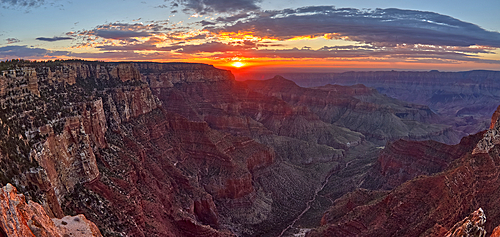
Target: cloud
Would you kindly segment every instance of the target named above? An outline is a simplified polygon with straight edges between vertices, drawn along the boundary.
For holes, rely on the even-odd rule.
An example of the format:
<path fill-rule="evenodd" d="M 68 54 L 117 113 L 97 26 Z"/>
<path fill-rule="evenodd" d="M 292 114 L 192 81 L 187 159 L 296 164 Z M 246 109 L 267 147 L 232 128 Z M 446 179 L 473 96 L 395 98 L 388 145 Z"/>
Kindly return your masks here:
<path fill-rule="evenodd" d="M 8 38 L 6 39 L 7 43 L 7 44 L 11 44 L 21 42 L 19 39 L 15 38 Z"/>
<path fill-rule="evenodd" d="M 251 16 L 250 14 L 246 12 L 243 12 L 232 16 L 226 17 L 218 17 L 215 21 L 228 23 L 233 23 L 239 20 L 239 19 L 243 19 L 248 17 Z"/>
<path fill-rule="evenodd" d="M 3 8 L 16 7 L 27 7 L 25 8 L 33 7 L 37 7 L 45 3 L 45 1 L 43 0 L 0 0 L 0 2 Z"/>
<path fill-rule="evenodd" d="M 425 47 L 418 48 L 406 46 L 390 48 L 386 47 L 384 48 L 368 45 L 358 46 L 354 45 L 348 46 L 337 46 L 329 47 L 325 46 L 319 49 L 314 50 L 306 46 L 301 49 L 296 48 L 288 49 L 257 49 L 263 45 L 247 41 L 237 45 L 224 44 L 216 42 L 212 42 L 200 45 L 188 45 L 180 46 L 176 52 L 188 54 L 211 53 L 218 53 L 211 56 L 213 57 L 228 58 L 234 57 L 259 58 L 292 59 L 329 59 L 342 60 L 375 61 L 395 61 L 393 62 L 432 60 L 443 62 L 460 62 L 458 61 L 466 62 L 470 61 L 488 63 L 500 63 L 500 61 L 483 59 L 476 56 L 479 53 L 489 53 L 484 49 L 480 49 L 457 47 L 447 47 L 436 49 Z"/>
<path fill-rule="evenodd" d="M 126 52 L 114 52 L 92 53 L 74 53 L 69 56 L 75 58 L 96 59 L 100 59 L 116 61 L 145 61 L 160 60 L 173 59 L 177 59 L 177 55 L 173 55 L 169 52 L 158 52 L 146 54 L 138 53 L 130 51 Z"/>
<path fill-rule="evenodd" d="M 68 32 L 67 35 L 80 38 L 87 39 L 98 37 L 105 39 L 122 40 L 126 40 L 131 42 L 133 37 L 149 37 L 162 32 L 169 30 L 167 21 L 161 21 L 157 22 L 154 22 L 150 24 L 136 23 L 112 23 L 104 25 L 100 25 L 91 30 L 87 30 L 74 32 Z"/>
<path fill-rule="evenodd" d="M 199 23 L 203 26 L 212 25 L 216 25 L 216 23 L 207 21 L 205 20 L 201 20 L 203 21 L 197 22 Z"/>
<path fill-rule="evenodd" d="M 231 24 L 227 24 L 230 18 L 222 18 L 215 22 L 220 24 L 211 26 L 201 21 L 205 29 L 217 33 L 234 33 L 251 31 L 255 36 L 283 40 L 291 39 L 298 36 L 327 37 L 335 39 L 343 39 L 384 46 L 395 46 L 401 44 L 413 44 L 459 46 L 481 45 L 495 47 L 500 47 L 500 33 L 485 30 L 476 25 L 458 20 L 449 16 L 431 12 L 411 10 L 389 9 L 362 10 L 350 8 L 343 8 L 337 9 L 332 6 L 316 6 L 293 9 L 287 9 L 279 11 L 267 11 L 255 13 L 245 19 L 243 15 Z"/>
<path fill-rule="evenodd" d="M 163 40 L 159 38 L 155 37 L 150 37 L 147 41 L 140 43 L 131 44 L 119 45 L 103 45 L 95 47 L 103 51 L 169 51 L 177 49 L 178 48 L 166 47 L 157 47 L 156 44 L 163 42 Z"/>
<path fill-rule="evenodd" d="M 51 38 L 44 37 L 40 37 L 36 38 L 36 40 L 45 41 L 51 42 L 65 40 L 70 40 L 74 38 L 68 37 L 55 37 L 55 36 Z"/>
<path fill-rule="evenodd" d="M 242 45 L 234 45 L 222 43 L 221 42 L 211 41 L 213 42 L 202 43 L 204 44 L 192 45 L 182 45 L 174 46 L 178 53 L 191 54 L 205 53 L 228 52 L 239 52 L 255 47 L 255 44 L 247 45 L 249 44 L 242 43 Z"/>
<path fill-rule="evenodd" d="M 177 53 L 187 54 L 210 53 L 234 52 L 238 52 L 246 50 L 255 47 L 255 43 L 243 42 L 239 45 L 234 45 L 217 42 L 209 42 L 201 44 L 191 45 L 177 45 L 162 47 L 156 47 L 157 42 L 154 40 L 150 40 L 145 43 L 116 46 L 118 45 L 106 45 L 95 47 L 104 51 L 173 51 Z"/>
<path fill-rule="evenodd" d="M 185 38 L 185 40 L 196 40 L 205 39 L 208 37 L 204 34 L 200 34 L 192 37 Z"/>
<path fill-rule="evenodd" d="M 125 52 L 114 52 L 92 53 L 74 53 L 66 51 L 55 51 L 39 48 L 30 47 L 26 46 L 8 46 L 0 47 L 0 60 L 4 60 L 17 58 L 32 59 L 46 59 L 57 58 L 64 55 L 64 58 L 78 58 L 93 59 L 122 60 L 126 60 L 131 61 L 135 60 L 140 61 L 148 61 L 158 59 L 173 59 L 177 57 L 176 55 L 172 55 L 170 52 L 158 52 L 145 54 L 141 53 L 131 52 L 133 51 Z"/>
<path fill-rule="evenodd" d="M 197 13 L 203 14 L 212 13 L 232 13 L 242 11 L 255 11 L 260 9 L 260 7 L 256 5 L 262 1 L 260 0 L 176 0 L 176 2 L 184 6 L 184 11 L 193 11 Z"/>
<path fill-rule="evenodd" d="M 146 37 L 151 36 L 151 33 L 147 32 L 140 32 L 128 30 L 110 30 L 105 29 L 101 30 L 96 30 L 95 32 L 95 36 L 98 36 L 103 38 L 114 39 L 125 39 L 135 37 Z"/>
<path fill-rule="evenodd" d="M 39 48 L 29 47 L 25 45 L 23 46 L 8 46 L 0 47 L 0 59 L 19 58 L 26 58 L 30 59 L 37 58 L 47 57 L 62 56 L 70 54 L 68 51 L 54 51 L 41 48 Z"/>

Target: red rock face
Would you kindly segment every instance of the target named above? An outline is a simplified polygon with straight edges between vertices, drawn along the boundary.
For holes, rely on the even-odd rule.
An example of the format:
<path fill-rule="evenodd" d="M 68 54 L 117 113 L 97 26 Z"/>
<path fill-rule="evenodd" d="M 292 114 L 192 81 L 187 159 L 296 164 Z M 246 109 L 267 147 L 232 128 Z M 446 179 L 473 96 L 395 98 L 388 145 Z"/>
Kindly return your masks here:
<path fill-rule="evenodd" d="M 493 116 L 490 127 L 491 127 L 484 135 L 482 139 L 477 144 L 473 151 L 473 154 L 480 153 L 488 153 L 490 149 L 492 149 L 495 145 L 500 144 L 500 135 L 499 131 L 500 127 L 500 123 L 498 119 L 500 112 L 500 106 L 499 106 L 493 115 Z"/>
<path fill-rule="evenodd" d="M 168 114 L 179 114 L 186 118 L 193 124 L 206 124 L 211 129 L 226 132 L 235 136 L 246 136 L 232 145 L 223 139 L 217 142 L 218 146 L 228 146 L 222 151 L 243 155 L 237 166 L 244 165 L 246 171 L 237 175 L 211 181 L 201 182 L 203 175 L 198 178 L 216 205 L 217 212 L 207 209 L 210 205 L 201 201 L 197 201 L 194 208 L 201 211 L 195 213 L 218 213 L 218 221 L 211 217 L 203 217 L 204 223 L 217 223 L 221 226 L 235 225 L 237 223 L 240 235 L 272 235 L 273 231 L 280 233 L 279 228 L 300 213 L 307 200 L 330 169 L 314 174 L 308 174 L 310 171 L 296 169 L 288 163 L 289 155 L 283 153 L 302 147 L 307 148 L 294 155 L 298 158 L 292 162 L 313 164 L 319 160 L 326 162 L 325 166 L 333 166 L 342 157 L 343 151 L 331 148 L 345 148 L 356 145 L 364 139 L 362 135 L 324 122 L 308 109 L 302 106 L 291 106 L 281 99 L 256 93 L 248 89 L 245 84 L 235 82 L 232 77 L 220 77 L 227 72 L 220 70 L 205 70 L 201 72 L 184 68 L 180 71 L 177 67 L 158 68 L 154 65 L 140 65 L 141 71 L 152 87 L 153 91 L 162 102 L 162 106 Z M 267 145 L 279 147 L 279 157 L 265 149 L 244 155 L 241 149 L 256 144 L 253 138 Z M 183 131 L 185 128 L 174 126 L 173 130 Z M 311 182 L 311 175 L 315 175 L 319 178 Z M 182 139 L 182 143 L 196 142 Z M 201 161 L 212 156 L 205 156 Z M 206 149 L 198 152 L 206 153 Z M 200 167 L 193 167 L 195 171 Z"/>
<path fill-rule="evenodd" d="M 409 180 L 421 175 L 430 175 L 441 172 L 447 169 L 454 160 L 458 159 L 474 148 L 476 143 L 481 139 L 483 132 L 479 134 L 463 138 L 459 144 L 455 145 L 448 145 L 433 141 L 412 141 L 400 140 L 388 143 L 379 155 L 377 166 L 368 181 L 374 183 L 370 188 L 375 189 L 380 189 L 389 190 L 394 188 Z"/>
<path fill-rule="evenodd" d="M 109 214 L 111 219 L 118 218 L 110 224 L 109 219 L 98 217 L 97 225 L 113 230 L 120 229 L 134 236 L 171 235 L 184 236 L 203 236 L 224 235 L 224 233 L 216 230 L 219 226 L 219 215 L 213 200 L 236 199 L 243 198 L 255 193 L 252 183 L 252 175 L 247 168 L 246 157 L 254 157 L 255 169 L 272 164 L 274 155 L 268 148 L 248 139 L 234 138 L 212 130 L 204 123 L 190 122 L 183 118 L 166 114 L 160 110 L 155 110 L 147 116 L 142 116 L 137 120 L 122 125 L 115 138 L 108 140 L 111 147 L 124 143 L 115 154 L 103 154 L 102 162 L 106 164 L 99 179 L 84 186 L 93 192 L 94 197 L 103 201 L 105 216 Z M 88 204 L 75 197 L 64 206 L 68 208 L 90 214 L 95 212 L 95 203 Z"/>
<path fill-rule="evenodd" d="M 348 236 L 442 236 L 466 215 L 481 207 L 489 218 L 484 227 L 487 233 L 491 233 L 500 222 L 499 202 L 493 200 L 500 200 L 500 185 L 499 181 L 500 167 L 500 148 L 497 144 L 486 153 L 478 153 L 472 154 L 472 148 L 464 155 L 453 163 L 446 171 L 432 176 L 421 176 L 404 183 L 396 188 L 383 198 L 369 204 L 357 206 L 341 217 L 335 218 L 327 218 L 334 215 L 335 206 L 325 215 L 323 225 L 319 230 L 312 232 L 309 236 L 335 236 L 339 235 Z M 474 135 L 481 138 L 482 134 Z M 476 140 L 479 138 L 472 139 L 468 141 Z M 462 141 L 467 143 L 466 138 Z"/>
<path fill-rule="evenodd" d="M 87 220 L 82 214 L 74 217 L 67 216 L 61 219 L 51 218 L 46 213 L 40 204 L 30 201 L 26 202 L 25 197 L 21 194 L 17 194 L 17 189 L 10 184 L 8 184 L 0 189 L 0 236 L 11 237 L 54 237 L 77 236 L 87 236 L 98 237 L 102 236 L 95 224 Z"/>
<path fill-rule="evenodd" d="M 491 237 L 499 237 L 500 235 L 500 226 L 497 226 L 493 231 L 490 236 Z"/>
<path fill-rule="evenodd" d="M 55 216 L 59 218 L 63 216 L 60 206 L 59 199 L 63 198 L 67 193 L 71 193 L 77 184 L 88 182 L 99 176 L 99 172 L 89 136 L 82 130 L 84 126 L 82 122 L 79 118 L 73 117 L 66 120 L 62 134 L 55 135 L 51 127 L 45 127 L 46 132 L 42 134 L 49 136 L 42 147 L 42 151 L 34 154 L 34 158 L 43 169 L 47 176 L 48 180 L 48 184 L 45 191 L 51 194 L 53 193 L 57 198 L 48 198 L 45 208 L 51 211 Z"/>
<path fill-rule="evenodd" d="M 229 132 L 234 135 L 256 137 L 263 135 L 273 135 L 284 136 L 319 144 L 324 144 L 336 148 L 346 148 L 350 146 L 354 146 L 363 140 L 363 135 L 324 122 L 308 109 L 302 106 L 292 106 L 279 98 L 268 96 L 249 90 L 245 84 L 235 82 L 231 80 L 208 82 L 177 83 L 175 87 L 158 89 L 155 93 L 162 102 L 164 107 L 167 111 L 177 113 L 184 116 L 193 121 L 206 121 L 211 128 Z"/>
<path fill-rule="evenodd" d="M 486 232 L 484 228 L 484 225 L 486 221 L 486 217 L 482 208 L 475 211 L 461 221 L 457 223 L 450 229 L 446 235 L 446 237 L 460 237 L 464 236 L 471 237 L 482 237 L 486 236 Z"/>
<path fill-rule="evenodd" d="M 489 129 L 491 129 L 495 128 L 495 124 L 497 123 L 498 119 L 500 116 L 500 106 L 498 107 L 497 108 L 493 114 Z"/>
<path fill-rule="evenodd" d="M 104 111 L 102 98 L 90 103 L 83 104 L 81 109 L 82 113 L 82 117 L 84 129 L 90 137 L 93 143 L 97 145 L 100 148 L 106 148 L 107 146 L 105 135 L 108 129 L 106 121 L 106 116 Z"/>

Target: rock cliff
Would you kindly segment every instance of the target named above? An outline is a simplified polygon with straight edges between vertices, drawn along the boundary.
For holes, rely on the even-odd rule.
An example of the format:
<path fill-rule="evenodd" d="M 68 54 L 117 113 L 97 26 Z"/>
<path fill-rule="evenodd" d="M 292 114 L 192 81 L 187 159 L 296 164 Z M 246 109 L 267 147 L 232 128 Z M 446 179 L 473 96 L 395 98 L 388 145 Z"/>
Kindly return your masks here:
<path fill-rule="evenodd" d="M 305 208 L 305 204 L 333 168 L 337 166 L 342 159 L 346 150 L 363 142 L 364 135 L 322 121 L 308 109 L 302 106 L 293 106 L 278 98 L 261 94 L 249 89 L 246 84 L 234 81 L 233 77 L 229 72 L 204 65 L 198 69 L 191 70 L 192 66 L 181 64 L 181 68 L 167 64 L 158 69 L 158 64 L 140 68 L 142 74 L 146 75 L 154 94 L 161 100 L 163 109 L 170 113 L 178 114 L 194 122 L 205 122 L 211 129 L 227 133 L 238 137 L 243 136 L 270 147 L 276 152 L 276 158 L 266 166 L 252 164 L 262 158 L 255 159 L 252 155 L 247 161 L 247 166 L 251 171 L 253 167 L 264 167 L 251 172 L 254 191 L 247 196 L 237 197 L 233 200 L 216 198 L 214 200 L 219 212 L 221 225 L 230 226 L 239 235 L 247 236 L 262 235 L 271 236 L 276 235 Z M 247 184 L 241 181 L 237 181 L 233 184 L 240 187 Z"/>
<path fill-rule="evenodd" d="M 3 213 L 0 217 L 0 235 L 8 237 L 53 237 L 76 236 L 89 236 L 98 237 L 102 236 L 95 224 L 89 221 L 83 215 L 73 216 L 66 216 L 61 219 L 51 218 L 47 215 L 43 207 L 37 203 L 30 201 L 26 202 L 25 197 L 21 194 L 17 194 L 17 189 L 10 184 L 8 184 L 0 189 L 0 213 Z"/>
<path fill-rule="evenodd" d="M 333 207 L 325 215 L 322 227 L 310 233 L 310 236 L 338 235 L 353 236 L 445 236 L 448 231 L 455 232 L 461 229 L 460 225 L 454 226 L 462 218 L 480 207 L 484 209 L 488 216 L 488 221 L 484 225 L 484 230 L 488 233 L 493 233 L 494 227 L 500 224 L 499 202 L 494 201 L 499 199 L 500 156 L 499 146 L 495 145 L 486 152 L 473 152 L 476 142 L 469 146 L 468 151 L 450 164 L 445 171 L 429 176 L 422 175 L 404 183 L 391 191 L 386 195 L 354 207 L 340 217 L 332 218 L 328 216 L 336 216 L 335 211 L 338 207 Z M 472 140 L 481 140 L 483 133 L 474 136 Z M 495 115 L 494 119 L 499 120 Z"/>
<path fill-rule="evenodd" d="M 68 62 L 55 65 L 34 65 L 18 67 L 3 74 L 2 80 L 6 81 L 7 87 L 0 100 L 2 109 L 1 124 L 2 148 L 1 177 L 3 183 L 12 182 L 30 199 L 40 201 L 45 211 L 51 216 L 62 218 L 65 214 L 60 204 L 65 202 L 67 196 L 73 193 L 77 187 L 94 180 L 100 176 L 97 159 L 100 150 L 108 148 L 106 133 L 121 123 L 150 112 L 160 106 L 159 101 L 154 97 L 146 84 L 140 80 L 140 76 L 137 70 L 129 64 L 109 64 Z"/>
<path fill-rule="evenodd" d="M 500 143 L 500 123 L 498 119 L 500 114 L 500 105 L 495 112 L 494 112 L 491 123 L 490 128 L 484 135 L 482 139 L 477 145 L 473 151 L 473 154 L 480 153 L 487 153 L 496 145 Z"/>
<path fill-rule="evenodd" d="M 388 143 L 378 156 L 377 162 L 366 178 L 362 187 L 374 190 L 381 189 L 386 190 L 390 190 L 398 186 L 407 181 L 422 175 L 430 175 L 444 171 L 450 167 L 454 160 L 458 159 L 472 150 L 476 145 L 481 140 L 483 133 L 464 137 L 459 144 L 453 145 L 448 145 L 433 141 L 415 141 L 399 140 Z"/>
<path fill-rule="evenodd" d="M 455 224 L 448 232 L 444 237 L 486 237 L 486 232 L 484 228 L 484 225 L 486 221 L 486 217 L 483 210 L 480 208 L 475 211 L 461 221 Z"/>
<path fill-rule="evenodd" d="M 19 65 L 3 75 L 1 83 L 10 85 L 1 98 L 2 109 L 0 130 L 2 151 L 1 174 L 2 182 L 13 182 L 28 199 L 40 201 L 48 216 L 61 218 L 66 215 L 84 214 L 98 225 L 104 235 L 161 236 L 188 236 L 273 235 L 299 214 L 322 181 L 344 156 L 345 149 L 355 146 L 363 141 L 364 135 L 323 122 L 306 108 L 292 106 L 281 100 L 250 91 L 245 85 L 236 83 L 230 72 L 199 64 L 122 64 L 91 62 L 53 62 Z"/>

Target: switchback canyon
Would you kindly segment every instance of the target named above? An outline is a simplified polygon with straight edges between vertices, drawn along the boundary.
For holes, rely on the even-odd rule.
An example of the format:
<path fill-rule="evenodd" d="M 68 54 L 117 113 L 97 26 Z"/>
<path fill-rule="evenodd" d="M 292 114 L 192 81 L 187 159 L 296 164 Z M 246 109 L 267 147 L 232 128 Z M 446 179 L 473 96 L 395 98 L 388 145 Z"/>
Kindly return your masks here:
<path fill-rule="evenodd" d="M 178 63 L 112 63 L 74 60 L 41 62 L 18 61 L 2 62 L 0 78 L 0 180 L 4 188 L 0 190 L 0 236 L 145 236 L 467 236 L 500 236 L 500 183 L 500 108 L 500 88 L 497 84 L 500 72 L 478 71 L 455 73 L 425 72 L 356 72 L 325 76 L 323 80 L 307 80 L 320 74 L 271 76 L 263 80 L 236 81 L 232 72 L 204 64 Z"/>

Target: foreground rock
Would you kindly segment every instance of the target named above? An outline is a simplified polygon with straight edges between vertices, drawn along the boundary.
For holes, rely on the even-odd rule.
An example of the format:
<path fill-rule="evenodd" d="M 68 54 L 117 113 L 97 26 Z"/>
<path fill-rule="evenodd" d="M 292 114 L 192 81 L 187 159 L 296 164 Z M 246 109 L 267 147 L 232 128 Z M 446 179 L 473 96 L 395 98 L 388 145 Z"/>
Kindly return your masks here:
<path fill-rule="evenodd" d="M 483 210 L 480 208 L 475 211 L 461 221 L 455 224 L 448 232 L 445 236 L 448 237 L 486 237 L 486 232 L 484 228 L 484 224 L 486 223 L 486 217 Z"/>
<path fill-rule="evenodd" d="M 30 201 L 26 202 L 24 195 L 17 193 L 17 189 L 9 183 L 0 190 L 0 231 L 4 236 L 13 237 L 27 237 L 31 236 L 38 237 L 55 237 L 76 236 L 74 237 L 93 236 L 98 237 L 102 236 L 95 224 L 87 220 L 84 215 L 73 216 L 67 216 L 61 219 L 55 218 L 51 219 L 40 204 Z"/>

